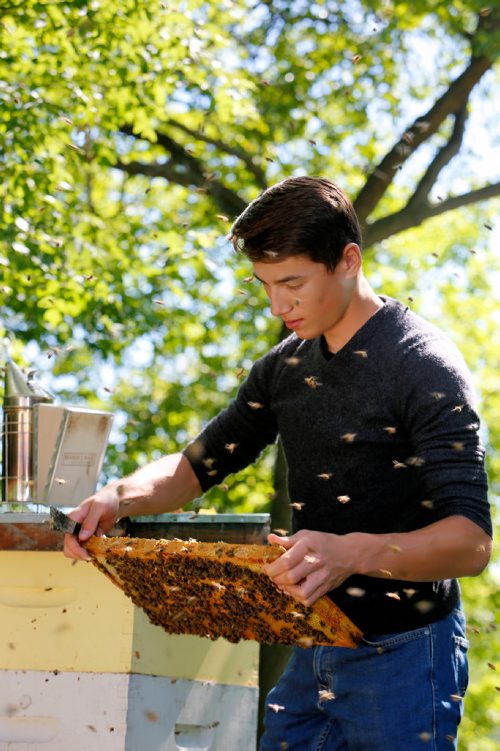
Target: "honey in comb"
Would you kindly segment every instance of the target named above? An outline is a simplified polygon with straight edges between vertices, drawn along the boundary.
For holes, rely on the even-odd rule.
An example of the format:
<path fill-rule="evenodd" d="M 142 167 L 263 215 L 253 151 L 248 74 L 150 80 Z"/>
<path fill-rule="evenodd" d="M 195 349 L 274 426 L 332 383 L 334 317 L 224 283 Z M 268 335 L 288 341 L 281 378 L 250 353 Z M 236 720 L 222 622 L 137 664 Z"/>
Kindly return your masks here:
<path fill-rule="evenodd" d="M 152 623 L 173 634 L 189 634 L 215 639 L 222 637 L 233 643 L 243 640 L 255 640 L 261 643 L 308 646 L 319 645 L 356 646 L 363 634 L 326 595 L 308 608 L 283 593 L 262 570 L 263 566 L 279 557 L 285 551 L 281 546 L 249 545 L 222 543 L 203 543 L 192 540 L 162 540 L 122 537 L 113 538 L 93 537 L 85 545 L 95 566 L 113 581 L 133 602 L 145 612 Z"/>

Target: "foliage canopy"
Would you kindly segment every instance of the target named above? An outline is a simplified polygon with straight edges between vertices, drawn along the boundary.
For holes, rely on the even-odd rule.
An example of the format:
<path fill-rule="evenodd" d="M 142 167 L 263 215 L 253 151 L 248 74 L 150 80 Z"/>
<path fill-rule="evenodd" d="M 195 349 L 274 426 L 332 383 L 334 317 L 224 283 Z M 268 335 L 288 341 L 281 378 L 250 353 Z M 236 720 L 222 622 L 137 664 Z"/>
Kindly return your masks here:
<path fill-rule="evenodd" d="M 178 448 L 226 403 L 253 360 L 279 336 L 279 324 L 270 320 L 262 295 L 249 278 L 252 270 L 229 250 L 225 237 L 233 219 L 260 191 L 285 176 L 302 173 L 319 174 L 336 179 L 352 197 L 364 226 L 366 271 L 375 287 L 402 299 L 443 326 L 462 349 L 475 376 L 482 403 L 493 497 L 498 494 L 500 473 L 498 358 L 493 349 L 498 320 L 499 262 L 492 245 L 493 207 L 500 185 L 490 153 L 499 139 L 488 123 L 498 121 L 499 11 L 478 1 L 402 0 L 339 2 L 332 0 L 191 0 L 142 3 L 135 0 L 0 0 L 0 227 L 0 282 L 4 307 L 0 330 L 14 357 L 46 373 L 61 400 L 82 400 L 117 410 L 118 420 L 107 468 L 108 477 L 130 472 L 137 464 Z M 260 465 L 210 492 L 209 504 L 249 511 L 270 507 L 272 450 Z M 476 715 L 485 729 L 495 722 L 490 710 L 474 700 Z M 492 587 L 467 581 L 471 600 Z M 467 747 L 485 751 L 494 747 L 485 739 Z M 276 518 L 287 508 L 278 487 Z M 468 738 L 474 737 L 474 721 L 468 721 Z M 486 669 L 481 691 L 492 682 Z"/>

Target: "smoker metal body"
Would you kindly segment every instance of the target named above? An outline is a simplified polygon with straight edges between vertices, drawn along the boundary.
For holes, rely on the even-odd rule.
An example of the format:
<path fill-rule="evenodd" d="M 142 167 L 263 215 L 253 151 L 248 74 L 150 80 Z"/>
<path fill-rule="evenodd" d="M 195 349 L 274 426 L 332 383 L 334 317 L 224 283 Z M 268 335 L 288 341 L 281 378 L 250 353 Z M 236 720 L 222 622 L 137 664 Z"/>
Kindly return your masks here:
<path fill-rule="evenodd" d="M 31 504 L 75 506 L 94 493 L 101 470 L 108 441 L 113 417 L 111 412 L 87 408 L 76 405 L 58 405 L 53 403 L 53 399 L 36 381 L 23 373 L 13 362 L 8 361 L 5 368 L 5 386 L 3 406 L 2 452 L 2 500 L 6 506 L 22 504 L 27 508 Z"/>
<path fill-rule="evenodd" d="M 2 451 L 2 501 L 9 503 L 29 503 L 33 501 L 33 442 L 34 426 L 33 409 L 35 404 L 52 402 L 53 398 L 34 381 L 25 375 L 13 362 L 8 361 L 5 368 L 5 387 L 3 409 Z"/>

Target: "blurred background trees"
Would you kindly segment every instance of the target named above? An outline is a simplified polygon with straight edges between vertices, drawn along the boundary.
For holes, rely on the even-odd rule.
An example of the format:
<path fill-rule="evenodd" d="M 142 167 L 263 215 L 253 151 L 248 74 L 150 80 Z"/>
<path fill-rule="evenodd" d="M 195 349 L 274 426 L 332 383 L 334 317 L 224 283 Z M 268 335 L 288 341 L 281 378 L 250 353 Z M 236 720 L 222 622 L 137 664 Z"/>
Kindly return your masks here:
<path fill-rule="evenodd" d="M 317 174 L 336 180 L 352 197 L 364 227 L 366 273 L 375 289 L 400 299 L 447 331 L 461 348 L 474 375 L 480 399 L 493 503 L 498 499 L 500 468 L 498 346 L 500 260 L 498 255 L 500 178 L 494 156 L 497 145 L 500 12 L 479 2 L 398 1 L 223 0 L 145 3 L 105 0 L 0 0 L 0 286 L 3 304 L 0 336 L 17 363 L 34 368 L 57 399 L 110 408 L 117 414 L 106 466 L 107 479 L 130 472 L 139 464 L 180 447 L 231 398 L 251 364 L 281 335 L 278 321 L 272 321 L 260 290 L 252 283 L 250 265 L 232 252 L 226 238 L 231 222 L 264 188 L 290 174 Z M 495 650 L 499 648 L 493 622 L 496 568 L 464 584 L 474 664 L 462 741 L 464 749 L 488 751 L 498 745 L 494 734 Z M 213 489 L 201 503 L 219 510 L 272 511 L 277 526 L 287 527 L 288 506 L 279 465 L 275 466 L 276 447 L 271 447 L 257 465 Z"/>

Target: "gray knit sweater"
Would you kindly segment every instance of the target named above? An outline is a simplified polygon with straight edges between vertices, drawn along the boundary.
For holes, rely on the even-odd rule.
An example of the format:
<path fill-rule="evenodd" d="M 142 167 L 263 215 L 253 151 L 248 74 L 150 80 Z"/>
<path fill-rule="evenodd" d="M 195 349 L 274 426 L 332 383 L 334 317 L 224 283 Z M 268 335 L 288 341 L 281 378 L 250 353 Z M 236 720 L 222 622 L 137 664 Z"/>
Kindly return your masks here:
<path fill-rule="evenodd" d="M 323 337 L 303 341 L 293 334 L 256 362 L 235 398 L 185 450 L 204 491 L 256 460 L 265 446 L 281 436 L 288 466 L 288 491 L 293 507 L 293 528 L 344 534 L 354 531 L 378 533 L 411 531 L 452 515 L 463 515 L 491 534 L 483 449 L 478 440 L 479 419 L 476 413 L 469 374 L 459 351 L 440 331 L 391 298 L 383 298 L 384 304 L 337 354 L 328 353 Z M 387 633 L 415 628 L 446 616 L 459 602 L 459 586 L 455 580 L 422 583 L 353 576 L 329 595 L 366 634 Z M 389 590 L 400 598 L 386 596 Z"/>

